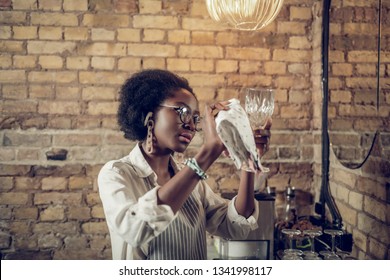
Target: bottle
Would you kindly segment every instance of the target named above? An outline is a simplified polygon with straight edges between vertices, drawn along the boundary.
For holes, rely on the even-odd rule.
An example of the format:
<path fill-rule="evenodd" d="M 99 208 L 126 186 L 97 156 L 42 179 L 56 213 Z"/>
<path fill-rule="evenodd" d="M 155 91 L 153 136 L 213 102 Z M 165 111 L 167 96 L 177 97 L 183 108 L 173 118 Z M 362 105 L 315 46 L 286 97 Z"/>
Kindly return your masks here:
<path fill-rule="evenodd" d="M 267 186 L 267 187 L 266 189 L 268 194 L 274 197 L 276 197 L 276 187 Z"/>
<path fill-rule="evenodd" d="M 297 219 L 297 212 L 295 196 L 295 188 L 293 187 L 287 187 L 286 190 L 286 201 L 284 215 L 285 213 L 284 221 L 288 223 L 295 224 L 295 223 Z"/>
<path fill-rule="evenodd" d="M 280 218 L 278 214 L 276 203 L 276 187 L 268 186 L 267 186 L 266 190 L 269 195 L 273 197 L 275 201 L 274 208 L 274 215 L 275 221 L 281 220 L 280 219 Z"/>

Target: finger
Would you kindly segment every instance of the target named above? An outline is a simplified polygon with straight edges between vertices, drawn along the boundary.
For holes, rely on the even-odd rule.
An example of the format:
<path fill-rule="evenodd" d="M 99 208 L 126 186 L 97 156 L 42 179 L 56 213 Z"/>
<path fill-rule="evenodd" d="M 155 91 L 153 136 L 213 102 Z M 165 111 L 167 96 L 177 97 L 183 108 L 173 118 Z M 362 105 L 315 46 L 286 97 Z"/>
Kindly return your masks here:
<path fill-rule="evenodd" d="M 229 106 L 230 102 L 228 101 L 222 101 L 220 102 L 215 103 L 211 105 L 210 104 L 210 108 L 213 110 L 228 110 L 229 108 Z"/>
<path fill-rule="evenodd" d="M 264 147 L 258 147 L 257 150 L 260 157 L 260 158 L 265 154 L 265 150 Z"/>
<path fill-rule="evenodd" d="M 267 130 L 269 130 L 271 128 L 272 124 L 272 118 L 268 118 L 267 122 L 264 128 Z"/>
<path fill-rule="evenodd" d="M 269 149 L 269 144 L 267 143 L 265 144 L 261 144 L 256 146 L 259 154 L 261 158 Z"/>
<path fill-rule="evenodd" d="M 267 137 L 263 137 L 259 138 L 255 138 L 255 143 L 258 144 L 268 144 L 269 142 L 269 138 Z"/>
<path fill-rule="evenodd" d="M 231 107 L 229 107 L 230 103 L 230 101 L 222 101 L 217 103 L 221 108 L 222 109 L 227 110 Z"/>
<path fill-rule="evenodd" d="M 264 137 L 262 136 L 270 137 L 271 135 L 271 131 L 268 129 L 255 129 L 254 132 L 254 136 L 257 137 Z"/>
<path fill-rule="evenodd" d="M 217 108 L 216 104 L 212 104 L 208 106 L 207 105 L 209 112 L 210 110 L 210 114 L 214 119 L 217 116 L 220 110 Z"/>

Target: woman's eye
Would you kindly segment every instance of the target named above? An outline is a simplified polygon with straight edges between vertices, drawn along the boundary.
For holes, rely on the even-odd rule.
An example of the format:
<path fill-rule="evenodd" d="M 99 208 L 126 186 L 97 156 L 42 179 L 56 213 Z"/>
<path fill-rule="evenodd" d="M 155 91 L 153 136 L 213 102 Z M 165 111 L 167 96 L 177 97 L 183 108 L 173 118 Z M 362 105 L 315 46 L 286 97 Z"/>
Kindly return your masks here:
<path fill-rule="evenodd" d="M 189 113 L 189 109 L 186 107 L 182 107 L 181 110 L 182 113 L 188 114 Z"/>
<path fill-rule="evenodd" d="M 182 107 L 181 110 L 180 109 L 182 115 L 186 117 L 190 115 L 190 110 L 188 108 L 184 107 Z"/>

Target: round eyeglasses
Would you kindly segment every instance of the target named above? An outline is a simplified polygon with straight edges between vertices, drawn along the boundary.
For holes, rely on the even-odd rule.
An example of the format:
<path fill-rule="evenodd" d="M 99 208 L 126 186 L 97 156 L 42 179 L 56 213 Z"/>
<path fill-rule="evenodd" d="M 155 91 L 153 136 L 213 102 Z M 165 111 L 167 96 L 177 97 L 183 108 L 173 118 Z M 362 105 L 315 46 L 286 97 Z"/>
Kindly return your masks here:
<path fill-rule="evenodd" d="M 201 129 L 199 126 L 201 119 L 201 118 L 198 114 L 192 115 L 192 113 L 191 109 L 186 106 L 182 105 L 181 106 L 177 106 L 162 104 L 161 107 L 165 107 L 174 109 L 178 114 L 181 122 L 184 124 L 189 124 L 191 121 L 192 120 L 195 126 L 195 130 L 198 131 L 202 130 Z"/>

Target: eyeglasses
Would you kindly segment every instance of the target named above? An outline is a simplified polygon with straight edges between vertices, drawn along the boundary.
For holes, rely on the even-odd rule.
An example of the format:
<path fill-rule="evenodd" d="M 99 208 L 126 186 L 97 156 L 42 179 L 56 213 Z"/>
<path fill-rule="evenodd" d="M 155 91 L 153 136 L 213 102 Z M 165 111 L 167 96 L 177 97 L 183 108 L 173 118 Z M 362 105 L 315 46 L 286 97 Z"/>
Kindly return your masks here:
<path fill-rule="evenodd" d="M 191 122 L 191 118 L 195 126 L 195 130 L 200 132 L 201 128 L 197 126 L 199 126 L 201 119 L 202 118 L 198 115 L 197 114 L 193 115 L 191 109 L 186 106 L 182 105 L 183 106 L 177 106 L 162 104 L 164 105 L 159 105 L 162 107 L 166 107 L 174 109 L 178 114 L 180 118 L 180 121 L 184 124 L 188 124 Z"/>

